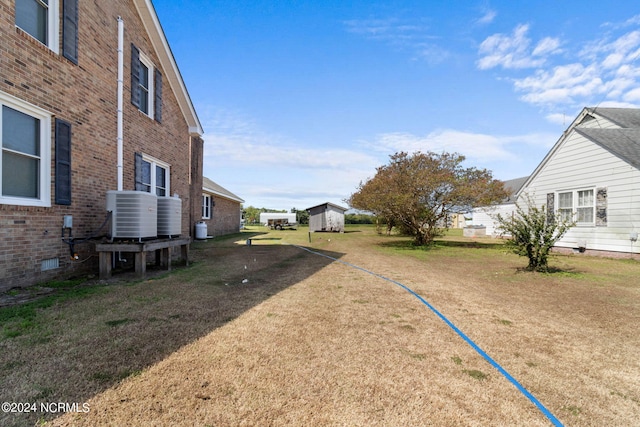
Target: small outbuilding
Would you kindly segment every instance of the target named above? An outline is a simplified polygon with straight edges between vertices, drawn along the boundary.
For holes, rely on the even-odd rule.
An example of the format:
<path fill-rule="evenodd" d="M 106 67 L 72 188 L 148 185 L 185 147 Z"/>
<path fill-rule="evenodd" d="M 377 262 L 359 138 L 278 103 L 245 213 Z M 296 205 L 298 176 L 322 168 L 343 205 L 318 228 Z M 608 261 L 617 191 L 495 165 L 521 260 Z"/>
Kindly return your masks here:
<path fill-rule="evenodd" d="M 323 204 L 305 209 L 309 212 L 309 231 L 313 232 L 317 231 L 338 232 L 344 232 L 344 226 L 345 222 L 344 215 L 347 209 L 347 208 L 342 207 L 328 202 Z"/>

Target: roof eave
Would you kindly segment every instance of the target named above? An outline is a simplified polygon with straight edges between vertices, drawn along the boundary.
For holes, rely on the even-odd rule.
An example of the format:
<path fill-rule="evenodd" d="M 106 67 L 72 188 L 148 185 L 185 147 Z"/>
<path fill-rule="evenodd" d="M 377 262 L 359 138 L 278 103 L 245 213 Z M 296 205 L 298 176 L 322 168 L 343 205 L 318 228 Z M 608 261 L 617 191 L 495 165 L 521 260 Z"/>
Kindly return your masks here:
<path fill-rule="evenodd" d="M 174 57 L 156 13 L 151 0 L 134 0 L 134 4 L 145 27 L 146 31 L 150 35 L 151 42 L 160 61 L 162 68 L 165 72 L 165 76 L 175 95 L 182 113 L 189 127 L 189 131 L 192 136 L 201 136 L 204 132 Z"/>
<path fill-rule="evenodd" d="M 551 158 L 559 148 L 566 138 L 572 132 L 576 125 L 582 121 L 586 115 L 593 113 L 590 108 L 586 107 L 585 106 L 575 119 L 563 133 L 551 149 L 525 181 L 515 195 L 516 200 L 525 192 L 529 185 Z"/>
<path fill-rule="evenodd" d="M 203 187 L 203 191 L 219 197 L 234 201 L 241 203 L 242 203 L 246 202 L 244 200 L 238 197 L 234 197 L 228 194 L 223 193 L 213 189 L 207 187 Z"/>

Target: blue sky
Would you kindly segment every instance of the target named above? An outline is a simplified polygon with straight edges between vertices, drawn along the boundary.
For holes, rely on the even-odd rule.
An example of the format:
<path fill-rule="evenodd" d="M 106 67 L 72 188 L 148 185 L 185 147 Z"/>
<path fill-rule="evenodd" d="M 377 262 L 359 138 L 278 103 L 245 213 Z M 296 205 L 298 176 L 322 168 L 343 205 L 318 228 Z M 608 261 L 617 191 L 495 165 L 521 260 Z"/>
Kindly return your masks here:
<path fill-rule="evenodd" d="M 217 1 L 153 0 L 154 5 L 205 132 L 204 175 L 246 200 L 244 205 L 277 209 L 305 208 L 326 202 L 347 206 L 343 201 L 397 151 L 459 152 L 467 158 L 465 165 L 491 169 L 495 178 L 506 180 L 530 174 L 584 106 L 640 107 L 640 4 L 627 1 L 389 1 L 293 1 L 231 0 Z"/>

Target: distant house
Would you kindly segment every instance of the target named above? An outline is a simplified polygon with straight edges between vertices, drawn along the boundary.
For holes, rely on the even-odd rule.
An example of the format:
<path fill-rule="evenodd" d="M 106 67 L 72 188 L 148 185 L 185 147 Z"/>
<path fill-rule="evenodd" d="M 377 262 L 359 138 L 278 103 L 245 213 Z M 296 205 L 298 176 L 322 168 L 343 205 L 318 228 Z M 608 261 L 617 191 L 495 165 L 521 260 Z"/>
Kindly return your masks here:
<path fill-rule="evenodd" d="M 309 231 L 321 231 L 344 232 L 344 223 L 345 225 L 344 215 L 347 210 L 348 209 L 328 202 L 323 204 L 305 209 L 309 212 Z"/>
<path fill-rule="evenodd" d="M 518 192 L 528 178 L 528 176 L 505 181 L 503 183 L 509 194 L 510 195 L 499 204 L 491 206 L 474 208 L 472 212 L 472 227 L 485 227 L 485 235 L 496 237 L 500 232 L 497 228 L 498 224 L 493 218 L 499 214 L 504 217 L 512 216 L 516 211 L 516 197 Z"/>
<path fill-rule="evenodd" d="M 207 234 L 211 236 L 218 236 L 238 232 L 240 229 L 242 213 L 242 204 L 244 200 L 211 180 L 210 178 L 203 177 L 202 200 L 202 222 L 207 223 Z"/>
<path fill-rule="evenodd" d="M 517 195 L 519 200 L 529 194 L 539 206 L 546 205 L 549 212 L 578 221 L 576 225 L 557 243 L 556 247 L 590 252 L 623 253 L 640 254 L 640 244 L 637 240 L 640 229 L 640 109 L 618 108 L 584 108 L 527 180 Z"/>

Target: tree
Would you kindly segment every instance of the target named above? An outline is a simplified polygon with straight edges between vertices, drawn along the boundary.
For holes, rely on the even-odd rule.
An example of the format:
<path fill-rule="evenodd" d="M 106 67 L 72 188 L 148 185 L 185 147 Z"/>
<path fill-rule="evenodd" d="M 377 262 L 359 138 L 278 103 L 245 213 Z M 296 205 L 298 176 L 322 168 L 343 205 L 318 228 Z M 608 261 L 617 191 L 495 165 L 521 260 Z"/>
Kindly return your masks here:
<path fill-rule="evenodd" d="M 545 206 L 538 208 L 528 194 L 525 199 L 526 209 L 522 207 L 520 203 L 516 203 L 516 214 L 512 217 L 505 217 L 499 214 L 495 216 L 502 234 L 510 236 L 505 245 L 513 252 L 521 256 L 526 256 L 529 261 L 527 269 L 533 271 L 539 271 L 544 272 L 548 271 L 548 256 L 555 243 L 561 239 L 571 227 L 575 226 L 575 221 L 560 217 L 559 213 L 554 215 L 546 210 Z"/>
<path fill-rule="evenodd" d="M 446 153 L 438 154 L 431 152 L 425 153 L 417 152 L 412 155 L 401 152 L 390 156 L 390 163 L 377 168 L 376 175 L 364 183 L 360 183 L 357 191 L 350 196 L 346 201 L 351 207 L 372 212 L 390 224 L 398 226 L 414 237 L 414 244 L 419 245 L 430 244 L 437 235 L 446 227 L 452 214 L 469 212 L 472 207 L 490 205 L 503 199 L 508 195 L 501 181 L 493 179 L 490 171 L 473 168 L 463 168 L 462 163 L 465 159 L 463 155 Z"/>
<path fill-rule="evenodd" d="M 256 208 L 252 206 L 247 206 L 249 207 L 244 208 L 243 212 L 246 224 L 253 224 L 257 223 L 259 219 L 260 209 Z"/>
<path fill-rule="evenodd" d="M 309 223 L 309 215 L 308 211 L 304 210 L 297 210 L 295 207 L 291 209 L 291 213 L 295 213 L 298 224 L 303 225 L 305 225 Z"/>

